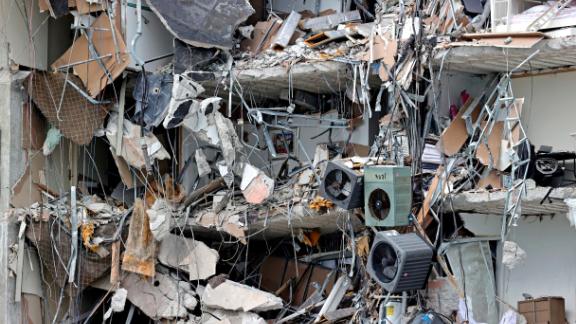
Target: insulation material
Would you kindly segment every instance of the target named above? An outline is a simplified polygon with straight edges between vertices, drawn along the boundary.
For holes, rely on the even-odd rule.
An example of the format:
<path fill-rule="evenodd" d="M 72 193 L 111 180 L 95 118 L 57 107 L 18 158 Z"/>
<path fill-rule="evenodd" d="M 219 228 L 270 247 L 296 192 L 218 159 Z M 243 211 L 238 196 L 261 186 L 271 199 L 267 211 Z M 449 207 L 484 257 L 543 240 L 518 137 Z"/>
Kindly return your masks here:
<path fill-rule="evenodd" d="M 60 131 L 58 129 L 54 128 L 50 128 L 47 133 L 46 138 L 42 147 L 43 155 L 46 156 L 50 155 L 55 149 L 56 147 L 60 142 L 62 135 Z"/>
<path fill-rule="evenodd" d="M 144 202 L 140 199 L 136 199 L 131 219 L 125 253 L 122 262 L 122 269 L 128 271 L 149 277 L 154 277 L 155 271 L 155 263 L 156 243 L 150 230 L 149 219 L 145 209 Z"/>
<path fill-rule="evenodd" d="M 76 40 L 73 46 L 51 65 L 53 69 L 65 69 L 72 64 L 74 72 L 82 81 L 88 92 L 92 97 L 96 97 L 106 86 L 114 81 L 128 66 L 130 62 L 126 47 L 121 33 L 116 29 L 116 25 L 112 24 L 107 14 L 103 13 L 95 20 L 91 26 L 91 33 L 85 33 Z M 91 35 L 90 39 L 85 35 Z"/>
<path fill-rule="evenodd" d="M 28 87 L 28 92 L 34 102 L 50 123 L 61 131 L 63 136 L 71 140 L 76 144 L 83 145 L 90 143 L 96 131 L 102 124 L 106 116 L 108 107 L 101 105 L 95 105 L 91 103 L 79 92 L 70 85 L 66 83 L 66 79 L 82 89 L 81 81 L 75 76 L 71 74 L 67 75 L 60 73 L 33 72 L 29 80 Z"/>
<path fill-rule="evenodd" d="M 177 38 L 191 45 L 199 47 L 208 48 L 214 47 L 224 49 L 230 49 L 234 42 L 233 33 L 237 26 L 243 22 L 255 12 L 247 0 L 220 0 L 222 1 L 198 2 L 188 1 L 168 2 L 160 0 L 146 0 L 149 5 L 169 31 Z M 191 25 L 190 21 L 196 22 Z"/>
<path fill-rule="evenodd" d="M 523 263 L 527 256 L 526 252 L 518 246 L 518 244 L 512 241 L 505 241 L 503 245 L 503 251 L 502 262 L 507 268 L 512 269 Z"/>

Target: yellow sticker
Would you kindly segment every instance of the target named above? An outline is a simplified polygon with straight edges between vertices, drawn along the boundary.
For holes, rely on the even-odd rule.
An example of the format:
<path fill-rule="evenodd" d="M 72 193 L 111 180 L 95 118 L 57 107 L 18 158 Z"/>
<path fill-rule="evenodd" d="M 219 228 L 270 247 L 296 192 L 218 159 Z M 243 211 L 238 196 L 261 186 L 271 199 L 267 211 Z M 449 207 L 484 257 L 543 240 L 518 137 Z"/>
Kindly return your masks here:
<path fill-rule="evenodd" d="M 395 312 L 395 310 L 394 306 L 387 306 L 387 308 L 386 315 L 389 316 L 393 316 Z"/>

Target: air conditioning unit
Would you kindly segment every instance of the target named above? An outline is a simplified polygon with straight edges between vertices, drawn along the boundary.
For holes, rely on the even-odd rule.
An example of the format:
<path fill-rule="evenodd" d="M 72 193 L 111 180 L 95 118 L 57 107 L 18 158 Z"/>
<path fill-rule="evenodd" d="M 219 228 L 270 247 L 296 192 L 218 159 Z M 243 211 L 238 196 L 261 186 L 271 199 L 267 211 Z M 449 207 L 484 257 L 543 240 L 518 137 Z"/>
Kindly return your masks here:
<path fill-rule="evenodd" d="M 431 245 L 415 233 L 400 234 L 395 231 L 385 231 L 376 233 L 368 259 L 367 269 L 370 276 L 384 288 L 387 292 L 394 293 L 410 290 L 424 288 L 431 269 L 432 262 L 434 251 Z"/>
<path fill-rule="evenodd" d="M 365 212 L 365 222 L 367 226 L 379 226 L 392 227 L 409 225 L 412 203 L 411 169 L 409 167 L 389 166 L 378 165 L 376 166 L 366 166 L 364 170 L 364 190 Z"/>
<path fill-rule="evenodd" d="M 337 206 L 347 210 L 362 207 L 363 203 L 363 176 L 361 171 L 355 170 L 348 167 L 341 161 L 330 161 L 327 165 L 326 170 L 324 174 L 324 178 L 320 187 L 319 194 L 323 197 L 331 201 Z"/>

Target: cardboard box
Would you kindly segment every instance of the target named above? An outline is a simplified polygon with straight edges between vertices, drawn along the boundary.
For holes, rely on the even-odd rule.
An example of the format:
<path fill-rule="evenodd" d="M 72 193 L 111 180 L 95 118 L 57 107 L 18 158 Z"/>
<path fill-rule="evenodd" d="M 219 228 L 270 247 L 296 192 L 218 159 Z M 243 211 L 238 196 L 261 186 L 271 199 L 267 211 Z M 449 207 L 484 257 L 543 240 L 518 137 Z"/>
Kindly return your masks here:
<path fill-rule="evenodd" d="M 518 310 L 526 319 L 528 324 L 538 324 L 542 323 L 553 324 L 565 324 L 565 312 L 564 299 L 561 297 L 543 297 L 535 299 L 520 301 L 518 303 Z"/>

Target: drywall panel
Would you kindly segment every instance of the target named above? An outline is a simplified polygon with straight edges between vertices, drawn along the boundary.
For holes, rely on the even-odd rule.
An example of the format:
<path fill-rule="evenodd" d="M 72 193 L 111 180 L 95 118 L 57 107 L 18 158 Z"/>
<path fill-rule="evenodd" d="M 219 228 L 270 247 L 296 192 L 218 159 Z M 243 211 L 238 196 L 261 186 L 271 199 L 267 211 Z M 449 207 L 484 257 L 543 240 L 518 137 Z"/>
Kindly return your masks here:
<path fill-rule="evenodd" d="M 518 227 L 514 228 L 510 238 L 526 251 L 527 255 L 525 262 L 514 269 L 502 272 L 501 265 L 497 265 L 500 285 L 499 294 L 504 300 L 513 305 L 517 305 L 517 301 L 523 299 L 522 294 L 527 293 L 534 297 L 547 296 L 559 296 L 564 297 L 568 323 L 576 323 L 576 254 L 573 249 L 576 244 L 576 229 L 571 227 L 565 215 L 555 215 L 554 218 L 545 215 L 541 221 L 538 217 L 521 218 Z M 501 217 L 496 215 L 480 215 L 462 214 L 466 227 L 477 235 L 500 236 L 500 223 Z"/>
<path fill-rule="evenodd" d="M 5 37 L 9 46 L 8 50 L 10 59 L 17 64 L 29 67 L 35 67 L 39 69 L 46 69 L 48 65 L 48 23 L 49 15 L 45 13 L 40 13 L 37 0 L 0 0 L 0 37 Z"/>
<path fill-rule="evenodd" d="M 550 145 L 557 150 L 567 150 L 574 151 L 576 147 L 576 141 L 569 135 L 576 132 L 576 111 L 575 107 L 576 101 L 576 93 L 575 89 L 576 79 L 576 72 L 561 73 L 513 79 L 512 83 L 514 94 L 517 98 L 525 97 L 522 114 L 523 125 L 530 139 L 537 149 L 541 145 Z"/>

